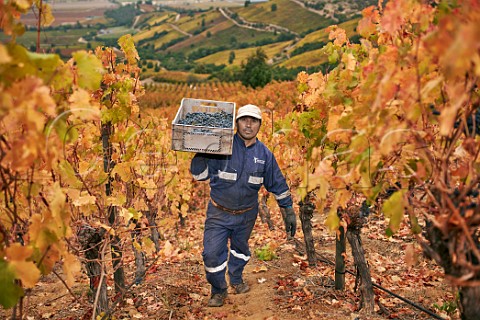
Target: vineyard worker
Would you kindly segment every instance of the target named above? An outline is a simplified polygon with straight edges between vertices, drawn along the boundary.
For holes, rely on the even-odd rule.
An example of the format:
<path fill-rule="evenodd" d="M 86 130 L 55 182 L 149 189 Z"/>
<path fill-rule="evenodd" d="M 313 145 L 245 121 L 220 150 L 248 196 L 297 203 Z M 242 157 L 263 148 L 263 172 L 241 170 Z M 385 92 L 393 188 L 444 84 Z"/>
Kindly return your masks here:
<path fill-rule="evenodd" d="M 256 106 L 248 104 L 239 109 L 236 116 L 236 122 L 237 130 L 233 140 L 232 156 L 197 153 L 191 163 L 191 172 L 195 180 L 202 181 L 210 179 L 210 199 L 207 209 L 203 242 L 204 247 L 202 255 L 206 272 L 206 277 L 211 286 L 211 297 L 207 305 L 211 307 L 218 307 L 222 306 L 227 295 L 226 270 L 228 269 L 230 283 L 236 294 L 247 293 L 250 289 L 248 284 L 243 281 L 242 273 L 251 256 L 249 249 L 248 242 L 258 214 L 258 192 L 262 185 L 273 194 L 281 210 L 287 234 L 293 237 L 296 230 L 296 216 L 292 206 L 292 200 L 289 188 L 272 152 L 261 142 L 256 137 L 261 125 L 262 115 L 261 110 Z M 228 250 L 228 240 L 230 240 L 230 250 Z"/>

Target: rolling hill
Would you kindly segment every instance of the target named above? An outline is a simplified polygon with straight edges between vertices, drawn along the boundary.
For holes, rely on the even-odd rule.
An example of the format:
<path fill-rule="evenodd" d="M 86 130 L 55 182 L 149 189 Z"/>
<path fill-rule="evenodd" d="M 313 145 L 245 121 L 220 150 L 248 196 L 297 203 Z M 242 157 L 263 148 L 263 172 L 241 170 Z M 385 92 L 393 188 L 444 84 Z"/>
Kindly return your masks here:
<path fill-rule="evenodd" d="M 266 53 L 271 63 L 290 68 L 315 66 L 326 61 L 318 51 L 320 44 L 328 41 L 327 27 L 337 23 L 335 16 L 324 9 L 323 11 L 313 9 L 299 0 L 271 0 L 246 5 L 232 6 L 228 8 L 213 7 L 208 10 L 176 12 L 170 7 L 162 7 L 162 10 L 138 27 L 138 31 L 134 36 L 135 41 L 141 41 L 141 46 L 152 44 L 156 50 L 171 54 L 182 54 L 197 63 L 219 65 L 228 65 L 233 51 L 235 57 L 231 64 L 239 65 L 248 58 L 257 47 L 261 47 Z M 338 23 L 343 28 L 347 31 L 347 35 L 351 37 L 355 35 L 355 28 L 359 19 L 359 11 L 350 11 L 348 20 Z M 329 2 L 324 0 L 326 8 Z"/>

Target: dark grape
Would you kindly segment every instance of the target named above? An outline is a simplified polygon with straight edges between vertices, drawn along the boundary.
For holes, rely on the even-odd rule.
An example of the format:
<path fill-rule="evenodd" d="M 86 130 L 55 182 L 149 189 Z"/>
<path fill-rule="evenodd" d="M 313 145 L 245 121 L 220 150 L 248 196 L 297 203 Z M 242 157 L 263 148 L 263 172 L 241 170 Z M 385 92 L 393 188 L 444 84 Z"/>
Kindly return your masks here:
<path fill-rule="evenodd" d="M 470 136 L 475 132 L 476 135 L 480 135 L 480 108 L 477 108 L 476 112 L 470 116 L 467 117 L 466 122 L 465 134 Z M 460 124 L 460 121 L 456 121 L 454 125 L 455 128 L 458 128 Z"/>
<path fill-rule="evenodd" d="M 184 118 L 179 120 L 177 124 L 190 125 L 201 126 L 223 128 L 232 128 L 233 114 L 223 111 L 218 112 L 208 113 L 202 112 L 190 112 L 186 114 Z"/>

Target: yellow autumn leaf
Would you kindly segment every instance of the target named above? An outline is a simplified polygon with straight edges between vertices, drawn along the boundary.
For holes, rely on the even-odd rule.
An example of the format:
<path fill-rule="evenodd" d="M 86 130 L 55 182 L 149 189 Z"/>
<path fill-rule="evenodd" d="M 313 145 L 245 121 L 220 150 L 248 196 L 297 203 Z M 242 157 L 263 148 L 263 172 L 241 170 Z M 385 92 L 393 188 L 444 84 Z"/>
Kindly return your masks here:
<path fill-rule="evenodd" d="M 188 215 L 189 207 L 187 203 L 183 203 L 181 206 L 180 210 L 182 215 L 182 217 L 186 217 Z"/>
<path fill-rule="evenodd" d="M 345 30 L 335 25 L 333 25 L 329 27 L 328 26 L 327 31 L 329 31 L 329 40 L 333 40 L 334 38 L 334 45 L 339 46 L 341 46 L 347 42 L 347 36 Z"/>
<path fill-rule="evenodd" d="M 119 208 L 119 216 L 123 219 L 125 223 L 129 221 L 133 217 L 133 213 L 128 210 L 129 209 L 123 208 Z"/>
<path fill-rule="evenodd" d="M 142 251 L 142 247 L 141 246 L 137 241 L 133 241 L 133 245 L 136 250 L 138 251 Z"/>
<path fill-rule="evenodd" d="M 10 63 L 12 61 L 12 57 L 9 55 L 8 51 L 4 45 L 2 44 L 0 44 L 0 64 Z"/>
<path fill-rule="evenodd" d="M 335 195 L 336 201 L 340 207 L 345 207 L 347 203 L 351 198 L 352 200 L 352 193 L 350 190 L 342 189 L 337 191 Z"/>
<path fill-rule="evenodd" d="M 78 260 L 75 256 L 69 253 L 64 254 L 63 265 L 63 271 L 66 278 L 65 280 L 68 285 L 71 286 L 74 284 L 76 276 L 80 274 L 81 268 L 80 262 Z"/>
<path fill-rule="evenodd" d="M 124 194 L 116 194 L 112 196 L 111 196 L 106 199 L 106 203 L 109 205 L 117 206 L 121 206 L 125 204 L 126 202 L 126 195 Z"/>
<path fill-rule="evenodd" d="M 399 190 L 392 194 L 389 199 L 388 199 L 383 203 L 382 210 L 385 216 L 385 217 L 389 219 L 389 227 L 392 232 L 398 231 L 400 225 L 403 220 L 405 208 L 403 195 L 405 194 L 406 190 Z"/>
<path fill-rule="evenodd" d="M 55 20 L 55 18 L 52 12 L 51 6 L 49 4 L 43 3 L 42 6 L 42 11 L 41 22 L 42 26 L 46 27 L 51 25 Z"/>
<path fill-rule="evenodd" d="M 322 175 L 316 174 L 310 176 L 308 182 L 307 188 L 307 192 L 318 188 L 317 196 L 321 198 L 322 199 L 326 199 L 329 187 L 329 184 L 326 177 Z"/>
<path fill-rule="evenodd" d="M 31 257 L 33 250 L 34 249 L 28 246 L 23 246 L 19 243 L 13 243 L 11 246 L 6 249 L 6 254 L 7 260 L 11 261 L 9 262 L 16 261 L 23 261 Z"/>
<path fill-rule="evenodd" d="M 79 88 L 80 89 L 75 90 L 69 98 L 69 105 L 71 114 L 77 118 L 83 120 L 99 120 L 101 114 L 99 105 L 91 101 L 91 94 L 87 91 L 83 89 Z"/>
<path fill-rule="evenodd" d="M 147 236 L 145 236 L 142 240 L 142 248 L 147 255 L 152 255 L 154 252 L 155 254 L 155 245 L 153 241 Z"/>
<path fill-rule="evenodd" d="M 96 200 L 96 197 L 91 195 L 83 195 L 85 196 L 81 196 L 73 201 L 73 205 L 77 206 L 78 207 L 86 205 L 95 204 Z"/>
<path fill-rule="evenodd" d="M 101 227 L 106 230 L 109 234 L 113 236 L 115 235 L 115 231 L 112 227 L 100 222 L 97 221 L 92 224 L 97 227 Z"/>
<path fill-rule="evenodd" d="M 23 12 L 24 12 L 29 9 L 32 5 L 32 1 L 26 0 L 13 0 L 13 4 L 14 3 L 16 8 L 17 8 Z"/>
<path fill-rule="evenodd" d="M 6 257 L 11 269 L 22 282 L 23 285 L 27 288 L 32 288 L 38 281 L 41 275 L 40 271 L 35 264 L 31 261 L 27 261 L 33 253 L 33 248 L 27 246 L 23 246 L 18 243 L 14 243 L 13 245 L 6 249 Z"/>
<path fill-rule="evenodd" d="M 391 152 L 397 147 L 399 147 L 399 142 L 403 142 L 406 141 L 406 136 L 407 138 L 410 134 L 411 130 L 410 129 L 406 129 L 398 128 L 400 129 L 391 130 L 386 133 L 382 138 L 380 142 L 380 151 L 382 155 L 387 155 Z"/>
<path fill-rule="evenodd" d="M 296 79 L 300 84 L 304 84 L 307 83 L 308 78 L 308 74 L 304 71 L 301 71 L 301 72 L 297 74 L 297 79 Z"/>
<path fill-rule="evenodd" d="M 123 182 L 130 182 L 133 177 L 131 172 L 130 169 L 130 163 L 126 162 L 122 162 L 116 164 L 111 173 L 112 173 L 112 175 L 118 174 Z"/>
<path fill-rule="evenodd" d="M 338 216 L 336 206 L 332 206 L 329 212 L 327 219 L 326 218 L 325 225 L 332 231 L 337 230 L 340 224 L 340 220 Z"/>
<path fill-rule="evenodd" d="M 41 275 L 40 271 L 34 263 L 30 261 L 17 261 L 15 262 L 11 262 L 10 265 L 13 270 L 18 278 L 22 281 L 23 286 L 27 288 L 31 288 L 35 286 L 39 279 Z"/>
<path fill-rule="evenodd" d="M 83 50 L 73 52 L 73 58 L 76 64 L 78 77 L 77 78 L 78 84 L 79 86 L 88 90 L 95 90 L 99 88 L 101 83 L 102 77 L 104 70 L 102 63 L 97 57 Z"/>
<path fill-rule="evenodd" d="M 345 67 L 347 70 L 354 71 L 356 66 L 356 60 L 352 53 L 348 53 L 342 57 L 342 61 L 345 63 Z"/>
<path fill-rule="evenodd" d="M 313 106 L 317 101 L 319 98 L 319 96 L 315 94 L 311 94 L 307 96 L 306 96 L 304 100 L 305 104 L 309 106 Z"/>
<path fill-rule="evenodd" d="M 308 86 L 314 89 L 319 89 L 319 93 L 323 91 L 325 88 L 325 84 L 326 82 L 324 77 L 322 73 L 320 72 L 316 72 L 318 73 L 311 74 L 308 78 Z"/>

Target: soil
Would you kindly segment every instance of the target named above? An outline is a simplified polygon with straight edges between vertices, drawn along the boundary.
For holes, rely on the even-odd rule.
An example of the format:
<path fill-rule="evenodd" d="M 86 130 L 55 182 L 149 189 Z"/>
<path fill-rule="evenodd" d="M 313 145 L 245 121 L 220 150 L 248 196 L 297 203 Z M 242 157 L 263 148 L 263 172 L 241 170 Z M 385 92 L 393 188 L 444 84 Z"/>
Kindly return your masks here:
<path fill-rule="evenodd" d="M 205 307 L 209 297 L 209 286 L 205 279 L 201 258 L 202 214 L 191 217 L 183 228 L 179 228 L 171 234 L 164 233 L 163 248 L 158 255 L 150 256 L 147 263 L 148 269 L 145 279 L 141 284 L 130 286 L 121 302 L 115 303 L 113 279 L 108 278 L 111 311 L 115 319 L 170 319 L 205 320 L 222 319 L 226 320 L 241 319 L 262 320 L 327 319 L 351 320 L 358 319 L 433 319 L 429 315 L 379 289 L 375 289 L 376 309 L 374 314 L 365 314 L 359 307 L 360 299 L 359 290 L 355 291 L 355 277 L 346 273 L 346 287 L 344 291 L 334 290 L 334 276 L 335 236 L 323 224 L 326 215 L 315 215 L 313 220 L 314 234 L 316 242 L 317 264 L 309 266 L 303 253 L 303 238 L 300 225 L 295 240 L 286 241 L 279 213 L 271 213 L 276 230 L 270 230 L 259 218 L 251 239 L 252 258 L 245 269 L 244 278 L 252 289 L 247 293 L 239 295 L 230 292 L 223 307 L 215 308 Z M 444 283 L 441 270 L 423 257 L 406 227 L 391 238 L 385 238 L 383 218 L 371 216 L 368 225 L 363 229 L 362 241 L 375 283 L 447 319 L 459 319 L 457 312 L 448 315 L 434 306 L 445 306 L 454 301 L 453 291 Z M 56 269 L 58 276 L 51 274 L 42 278 L 38 284 L 28 292 L 23 304 L 23 319 L 92 319 L 92 297 L 89 291 L 88 279 L 83 275 L 71 289 L 71 294 L 59 279 L 62 275 L 60 264 Z M 268 244 L 277 257 L 269 261 L 262 261 L 253 253 Z M 130 251 L 125 251 L 126 279 L 134 279 L 134 258 Z M 347 243 L 347 270 L 354 270 L 350 249 Z M 11 318 L 11 311 L 0 310 L 0 318 Z M 416 254 L 411 260 L 412 247 Z"/>

